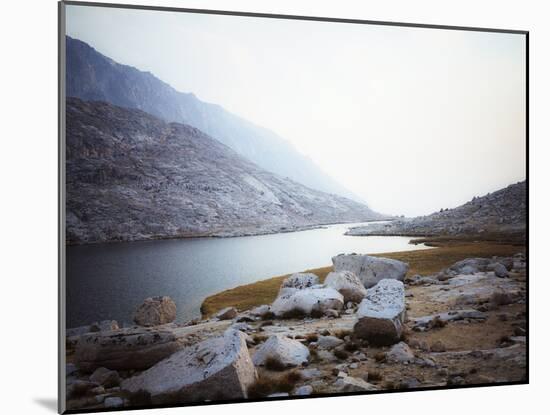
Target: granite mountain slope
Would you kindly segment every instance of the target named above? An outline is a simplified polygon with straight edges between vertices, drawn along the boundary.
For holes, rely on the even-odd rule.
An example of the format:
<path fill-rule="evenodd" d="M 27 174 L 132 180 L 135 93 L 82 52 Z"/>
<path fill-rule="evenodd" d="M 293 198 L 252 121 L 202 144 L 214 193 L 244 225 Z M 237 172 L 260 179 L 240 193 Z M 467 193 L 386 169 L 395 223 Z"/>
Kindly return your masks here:
<path fill-rule="evenodd" d="M 101 102 L 88 102 L 70 97 L 67 101 L 67 159 L 66 163 L 67 193 L 67 243 L 85 243 L 199 236 L 229 236 L 289 231 L 328 223 L 365 221 L 383 218 L 366 206 L 346 198 L 308 188 L 287 178 L 280 177 L 264 170 L 194 127 L 176 123 L 168 123 L 142 111 L 124 108 Z"/>
<path fill-rule="evenodd" d="M 141 71 L 133 67 L 120 64 L 98 52 L 86 43 L 66 36 L 67 76 L 67 96 L 92 101 L 105 101 L 115 105 L 142 110 L 169 122 L 180 122 L 197 128 L 231 148 L 241 155 L 265 169 L 284 177 L 288 177 L 308 187 L 358 200 L 356 196 L 319 169 L 317 165 L 310 159 L 297 152 L 291 144 L 270 130 L 263 128 L 225 110 L 221 106 L 204 102 L 191 93 L 183 93 L 176 90 L 150 73 Z"/>
<path fill-rule="evenodd" d="M 357 227 L 347 231 L 349 235 L 398 235 L 423 236 L 489 234 L 493 233 L 502 234 L 511 234 L 524 236 L 526 231 L 527 207 L 527 189 L 525 180 L 481 197 L 475 197 L 470 201 L 458 207 L 451 209 L 444 209 L 430 215 L 407 219 L 398 220 L 384 224 L 373 224 L 366 227 Z"/>

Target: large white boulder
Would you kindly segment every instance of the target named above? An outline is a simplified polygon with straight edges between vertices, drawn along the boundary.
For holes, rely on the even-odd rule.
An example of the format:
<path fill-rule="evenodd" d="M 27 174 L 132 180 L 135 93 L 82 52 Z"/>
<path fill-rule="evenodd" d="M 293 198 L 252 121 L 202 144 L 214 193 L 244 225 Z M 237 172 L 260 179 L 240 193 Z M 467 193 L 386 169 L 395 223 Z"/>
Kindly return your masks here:
<path fill-rule="evenodd" d="M 349 271 L 355 274 L 367 289 L 375 285 L 382 279 L 394 279 L 402 282 L 409 268 L 407 263 L 393 259 L 376 257 L 365 255 L 350 254 L 348 255 L 341 254 L 332 258 L 334 271 Z"/>
<path fill-rule="evenodd" d="M 247 398 L 247 388 L 257 380 L 257 374 L 246 345 L 244 333 L 229 328 L 222 336 L 210 338 L 202 342 L 186 348 L 174 354 L 142 373 L 122 382 L 122 390 L 129 394 L 145 394 L 149 396 L 152 404 L 171 404 L 226 399 L 240 399 Z"/>
<path fill-rule="evenodd" d="M 178 350 L 180 346 L 173 332 L 157 328 L 139 328 L 122 329 L 115 331 L 111 331 L 91 333 L 81 336 L 76 344 L 75 363 L 81 371 L 91 372 L 98 368 L 103 367 L 113 370 L 141 370 L 146 369 Z"/>
<path fill-rule="evenodd" d="M 309 354 L 309 349 L 301 343 L 295 340 L 290 339 L 283 335 L 277 334 L 270 337 L 260 346 L 253 356 L 253 363 L 257 366 L 263 366 L 269 359 L 273 359 L 285 366 L 291 367 L 300 365 L 308 361 Z"/>
<path fill-rule="evenodd" d="M 281 294 L 274 302 L 271 307 L 271 311 L 276 317 L 285 318 L 290 318 L 305 315 L 315 315 L 320 316 L 326 314 L 328 310 L 340 310 L 343 308 L 344 298 L 339 292 L 332 288 L 328 287 L 314 286 L 314 287 L 296 290 L 291 292 Z"/>
<path fill-rule="evenodd" d="M 400 340 L 403 329 L 406 309 L 405 304 L 405 292 L 403 282 L 392 279 L 385 279 L 380 281 L 377 285 L 367 290 L 367 295 L 360 304 L 357 311 L 357 321 L 354 327 L 354 332 L 357 337 L 365 339 L 376 345 L 387 345 L 396 343 Z"/>
<path fill-rule="evenodd" d="M 352 302 L 359 303 L 365 296 L 367 291 L 360 279 L 352 272 L 348 271 L 337 271 L 335 272 L 330 272 L 325 281 L 325 286 L 333 288 L 342 294 L 346 303 L 350 301 Z"/>
<path fill-rule="evenodd" d="M 136 310 L 133 318 L 135 323 L 139 325 L 148 327 L 170 323 L 174 321 L 176 317 L 176 305 L 170 297 L 166 296 L 159 296 L 157 297 L 152 297 L 145 299 L 143 303 Z"/>

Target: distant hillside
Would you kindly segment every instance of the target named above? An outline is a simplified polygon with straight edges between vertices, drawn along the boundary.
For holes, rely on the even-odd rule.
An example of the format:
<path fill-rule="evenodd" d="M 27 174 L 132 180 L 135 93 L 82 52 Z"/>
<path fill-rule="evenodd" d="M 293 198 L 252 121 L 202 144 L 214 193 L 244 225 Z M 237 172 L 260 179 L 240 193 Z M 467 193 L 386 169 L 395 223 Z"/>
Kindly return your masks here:
<path fill-rule="evenodd" d="M 527 204 L 526 182 L 522 181 L 481 197 L 474 197 L 470 202 L 453 209 L 448 209 L 426 216 L 409 219 L 398 220 L 386 224 L 378 225 L 373 224 L 368 226 L 351 229 L 347 234 L 352 235 L 403 235 L 420 236 L 477 234 L 490 233 L 508 233 L 521 234 L 526 232 Z"/>
<path fill-rule="evenodd" d="M 101 54 L 87 44 L 79 40 L 66 37 L 67 75 L 67 97 L 76 97 L 90 101 L 105 101 L 118 106 L 139 109 L 170 122 L 181 122 L 195 127 L 231 148 L 239 154 L 267 170 L 284 177 L 288 177 L 308 187 L 358 200 L 356 196 L 319 169 L 313 161 L 296 151 L 290 143 L 271 131 L 256 125 L 225 110 L 221 106 L 203 102 L 191 93 L 181 93 L 148 72 L 143 72 L 133 67 L 120 64 Z"/>
<path fill-rule="evenodd" d="M 288 231 L 322 224 L 373 220 L 382 218 L 366 206 L 345 198 L 310 189 L 289 179 L 280 177 L 264 170 L 194 127 L 176 123 L 167 123 L 145 112 L 123 108 L 100 102 L 87 102 L 70 97 L 67 101 L 67 148 L 66 152 L 67 208 L 67 243 L 81 243 L 215 235 L 226 236 Z"/>

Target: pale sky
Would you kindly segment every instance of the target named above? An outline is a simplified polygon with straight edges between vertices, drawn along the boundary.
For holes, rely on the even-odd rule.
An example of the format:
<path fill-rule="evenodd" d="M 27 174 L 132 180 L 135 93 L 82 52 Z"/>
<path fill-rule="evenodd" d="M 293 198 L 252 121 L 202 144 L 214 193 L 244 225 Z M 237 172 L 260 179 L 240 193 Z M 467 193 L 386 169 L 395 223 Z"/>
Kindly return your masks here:
<path fill-rule="evenodd" d="M 525 108 L 525 35 L 242 17 L 78 6 L 67 6 L 67 34 L 84 41 L 116 61 L 150 72 L 180 91 L 194 93 L 200 100 L 218 104 L 258 125 L 271 129 L 293 144 L 297 150 L 310 157 L 327 173 L 368 202 L 371 208 L 382 213 L 414 216 L 457 206 L 471 199 L 525 178 L 526 165 Z"/>

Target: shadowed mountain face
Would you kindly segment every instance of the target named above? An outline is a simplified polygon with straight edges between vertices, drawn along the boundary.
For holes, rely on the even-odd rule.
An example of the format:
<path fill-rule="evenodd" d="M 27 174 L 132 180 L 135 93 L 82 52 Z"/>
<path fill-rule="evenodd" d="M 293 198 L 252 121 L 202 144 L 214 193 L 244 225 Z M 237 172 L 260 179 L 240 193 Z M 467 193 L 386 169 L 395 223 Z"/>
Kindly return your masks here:
<path fill-rule="evenodd" d="M 67 75 L 67 96 L 92 101 L 105 101 L 118 106 L 139 109 L 156 116 L 166 121 L 184 123 L 197 128 L 231 148 L 239 154 L 263 168 L 284 177 L 288 177 L 311 188 L 359 200 L 355 195 L 320 170 L 315 163 L 295 150 L 291 144 L 271 131 L 253 124 L 225 110 L 220 106 L 203 102 L 190 93 L 180 93 L 148 72 L 143 72 L 130 66 L 122 65 L 99 53 L 87 44 L 79 40 L 66 37 Z"/>
<path fill-rule="evenodd" d="M 289 179 L 275 175 L 259 167 L 194 127 L 176 123 L 168 123 L 142 111 L 118 107 L 104 102 L 87 102 L 70 97 L 67 101 L 66 173 L 67 181 L 67 243 L 80 243 L 214 235 L 228 236 L 274 232 L 304 228 L 321 224 L 374 220 L 383 218 L 364 205 L 342 197 L 310 189 Z"/>
<path fill-rule="evenodd" d="M 406 220 L 398 220 L 387 224 L 373 225 L 351 229 L 347 234 L 352 235 L 409 235 L 413 236 L 454 235 L 512 234 L 524 237 L 526 231 L 527 207 L 527 193 L 526 182 L 522 181 L 481 197 L 475 197 L 470 201 L 456 208 L 443 210 L 429 215 Z"/>

